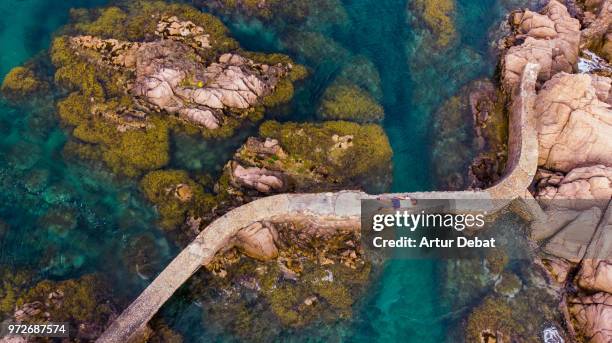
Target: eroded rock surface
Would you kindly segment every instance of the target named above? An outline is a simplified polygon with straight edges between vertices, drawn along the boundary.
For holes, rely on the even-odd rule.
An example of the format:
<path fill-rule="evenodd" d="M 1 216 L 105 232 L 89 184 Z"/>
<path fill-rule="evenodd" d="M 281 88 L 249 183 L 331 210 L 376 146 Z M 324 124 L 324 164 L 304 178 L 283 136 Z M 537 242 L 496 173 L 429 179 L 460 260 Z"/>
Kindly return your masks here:
<path fill-rule="evenodd" d="M 568 172 L 574 168 L 598 164 L 612 165 L 612 108 L 597 97 L 597 91 L 593 84 L 593 78 L 585 73 L 580 75 L 562 73 L 555 76 L 546 83 L 538 95 L 535 109 L 538 122 L 539 154 L 539 165 L 547 169 L 564 172 Z"/>
<path fill-rule="evenodd" d="M 612 294 L 600 292 L 591 296 L 587 296 L 571 300 L 570 307 L 570 312 L 580 328 L 580 332 L 586 339 L 586 341 L 593 343 L 607 343 L 612 341 Z"/>
<path fill-rule="evenodd" d="M 539 177 L 537 198 L 543 200 L 565 200 L 578 199 L 582 200 L 599 199 L 608 199 L 612 198 L 612 167 L 608 167 L 603 165 L 594 165 L 596 166 L 582 167 L 573 169 L 567 175 L 541 170 L 538 176 Z"/>
<path fill-rule="evenodd" d="M 194 53 L 193 48 L 205 49 L 210 47 L 203 28 L 192 24 L 174 28 L 175 21 L 169 24 L 163 21 L 158 26 L 158 33 L 166 39 L 150 42 L 129 42 L 86 36 L 71 37 L 71 42 L 76 49 L 82 48 L 91 50 L 102 56 L 92 59 L 98 63 L 103 62 L 115 67 L 127 69 L 135 75 L 135 79 L 130 81 L 127 92 L 143 100 L 140 104 L 152 110 L 163 110 L 176 115 L 189 122 L 210 129 L 218 129 L 223 123 L 224 117 L 234 115 L 231 111 L 244 110 L 260 105 L 264 97 L 272 92 L 279 79 L 287 75 L 292 66 L 279 64 L 273 66 L 258 63 L 238 55 L 230 53 L 223 54 L 215 62 L 208 64 L 198 55 Z"/>
<path fill-rule="evenodd" d="M 571 16 L 565 6 L 556 0 L 551 0 L 544 8 L 541 14 L 529 10 L 515 13 L 511 20 L 516 30 L 515 41 L 523 41 L 520 45 L 511 46 L 503 59 L 503 66 L 502 81 L 507 89 L 514 89 L 519 83 L 523 68 L 528 62 L 537 63 L 541 66 L 539 77 L 540 81 L 546 81 L 559 72 L 572 72 L 578 59 L 580 39 L 580 22 Z"/>

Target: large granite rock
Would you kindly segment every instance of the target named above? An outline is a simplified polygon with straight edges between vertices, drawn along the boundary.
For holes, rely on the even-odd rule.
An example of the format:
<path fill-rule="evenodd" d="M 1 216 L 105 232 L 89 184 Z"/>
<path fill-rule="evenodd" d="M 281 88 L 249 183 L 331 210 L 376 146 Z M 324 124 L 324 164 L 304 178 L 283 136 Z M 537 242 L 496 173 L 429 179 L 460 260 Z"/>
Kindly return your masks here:
<path fill-rule="evenodd" d="M 610 294 L 601 292 L 596 294 L 575 299 L 570 301 L 569 309 L 572 316 L 580 328 L 580 332 L 586 339 L 589 343 L 608 343 L 612 341 L 612 295 Z"/>
<path fill-rule="evenodd" d="M 570 200 L 574 199 L 583 200 L 600 199 L 604 200 L 612 198 L 612 167 L 608 167 L 603 165 L 596 165 L 592 166 L 576 168 L 572 170 L 566 175 L 540 170 L 537 176 L 540 179 L 538 183 L 538 191 L 536 197 L 541 200 Z"/>
<path fill-rule="evenodd" d="M 537 98 L 535 111 L 537 118 L 539 145 L 539 165 L 547 169 L 564 172 L 568 172 L 575 168 L 597 164 L 612 165 L 612 111 L 611 107 L 599 99 L 597 90 L 594 85 L 594 78 L 586 74 L 570 74 L 562 73 L 555 76 L 544 85 Z M 600 90 L 600 96 L 604 97 Z M 595 79 L 597 83 L 601 80 Z"/>
<path fill-rule="evenodd" d="M 521 75 L 524 67 L 528 62 L 539 63 L 541 67 L 539 75 L 539 81 L 545 81 L 558 72 L 572 72 L 578 59 L 580 38 L 580 22 L 572 17 L 565 6 L 556 0 L 551 0 L 544 8 L 540 14 L 529 10 L 515 13 L 511 19 L 516 34 L 513 39 L 521 44 L 510 47 L 504 57 L 503 63 L 502 80 L 504 85 L 508 90 L 512 90 L 519 84 Z"/>
<path fill-rule="evenodd" d="M 157 33 L 165 39 L 145 43 L 120 41 L 115 39 L 102 39 L 90 36 L 71 37 L 71 41 L 75 49 L 87 49 L 95 52 L 96 56 L 92 58 L 94 63 L 102 63 L 118 68 L 129 69 L 135 76 L 135 80 L 130 81 L 126 91 L 141 100 L 140 104 L 151 110 L 157 111 L 162 110 L 176 115 L 193 124 L 214 130 L 222 125 L 225 117 L 230 116 L 237 110 L 245 110 L 261 104 L 264 96 L 271 94 L 280 78 L 286 76 L 292 66 L 279 64 L 273 66 L 258 63 L 238 55 L 229 53 L 221 55 L 218 60 L 208 65 L 201 57 L 193 52 L 194 48 L 206 49 L 211 48 L 202 29 L 190 22 L 181 26 L 177 20 L 167 23 L 163 21 L 159 24 Z"/>

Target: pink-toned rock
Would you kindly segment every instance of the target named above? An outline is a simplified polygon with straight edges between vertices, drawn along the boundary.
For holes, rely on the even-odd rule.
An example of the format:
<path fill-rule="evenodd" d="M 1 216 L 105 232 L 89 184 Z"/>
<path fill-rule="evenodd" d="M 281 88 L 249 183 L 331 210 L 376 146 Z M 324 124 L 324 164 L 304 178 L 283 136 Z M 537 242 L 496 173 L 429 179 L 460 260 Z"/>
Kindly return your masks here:
<path fill-rule="evenodd" d="M 254 189 L 262 193 L 280 192 L 284 190 L 285 184 L 282 179 L 283 178 L 282 173 L 277 172 L 265 169 L 266 168 L 250 167 L 244 168 L 243 166 L 237 163 L 232 163 L 232 182 L 236 184 L 236 185 Z"/>
<path fill-rule="evenodd" d="M 612 23 L 612 0 L 604 0 L 591 4 L 591 9 L 596 12 L 596 16 L 582 32 L 580 43 L 580 48 L 592 48 L 601 45 L 604 40 L 608 39 L 607 34 L 609 34 Z"/>
<path fill-rule="evenodd" d="M 586 259 L 582 262 L 580 271 L 578 275 L 578 285 L 582 288 L 589 291 L 601 291 L 609 293 L 612 293 L 612 260 Z"/>
<path fill-rule="evenodd" d="M 506 89 L 513 90 L 519 83 L 523 69 L 528 62 L 539 63 L 541 67 L 538 77 L 539 81 L 545 81 L 558 72 L 572 72 L 578 59 L 580 36 L 580 22 L 569 14 L 566 7 L 556 0 L 551 0 L 540 14 L 528 10 L 524 12 L 515 14 L 513 20 L 518 32 L 516 39 L 524 39 L 523 43 L 508 49 L 503 61 L 502 81 Z"/>
<path fill-rule="evenodd" d="M 571 300 L 569 306 L 570 313 L 577 324 L 578 324 L 579 330 L 589 343 L 608 343 L 612 342 L 612 294 L 600 292 L 593 295 Z"/>
<path fill-rule="evenodd" d="M 238 110 L 245 110 L 262 104 L 263 98 L 271 93 L 280 79 L 286 76 L 292 65 L 279 63 L 274 65 L 262 64 L 236 54 L 227 53 L 219 57 L 217 61 L 209 64 L 198 53 L 211 47 L 206 29 L 196 25 L 190 21 L 182 21 L 174 16 L 164 16 L 158 23 L 156 33 L 158 40 L 143 42 L 130 42 L 86 36 L 70 37 L 71 47 L 93 63 L 117 69 L 129 71 L 128 75 L 135 75 L 135 79 L 125 82 L 127 93 L 135 98 L 139 108 L 146 108 L 151 111 L 163 111 L 175 115 L 188 122 L 212 130 L 217 129 L 223 125 L 225 116 L 237 116 Z"/>
<path fill-rule="evenodd" d="M 573 74 L 559 73 L 547 82 L 539 93 L 537 98 L 535 112 L 537 119 L 537 124 L 539 144 L 539 165 L 550 170 L 568 172 L 575 168 L 599 164 L 612 166 L 612 110 L 610 106 L 599 99 L 591 76 L 586 74 Z"/>
<path fill-rule="evenodd" d="M 239 231 L 235 237 L 235 245 L 241 249 L 244 253 L 253 258 L 266 261 L 271 260 L 278 257 L 278 250 L 274 241 L 278 239 L 278 234 L 273 226 L 264 225 L 261 223 L 257 222 Z"/>
<path fill-rule="evenodd" d="M 577 199 L 581 200 L 598 199 L 608 199 L 612 198 L 612 167 L 607 167 L 603 165 L 596 165 L 594 166 L 576 168 L 572 170 L 565 176 L 560 176 L 555 174 L 548 178 L 542 180 L 539 184 L 540 188 L 536 197 L 541 200 L 550 200 L 554 199 L 559 200 L 563 199 L 566 200 Z"/>

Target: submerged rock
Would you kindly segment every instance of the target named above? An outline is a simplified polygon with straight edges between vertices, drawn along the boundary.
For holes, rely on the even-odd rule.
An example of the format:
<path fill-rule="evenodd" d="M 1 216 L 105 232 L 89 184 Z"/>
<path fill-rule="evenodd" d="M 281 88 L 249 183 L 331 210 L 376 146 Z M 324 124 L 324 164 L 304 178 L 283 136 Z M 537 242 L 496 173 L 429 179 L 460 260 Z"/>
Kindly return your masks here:
<path fill-rule="evenodd" d="M 334 84 L 327 89 L 324 94 L 318 112 L 321 117 L 326 120 L 344 120 L 353 121 L 361 123 L 374 122 L 379 122 L 383 120 L 384 116 L 384 109 L 366 92 L 354 85 Z"/>
<path fill-rule="evenodd" d="M 365 260 L 365 256 L 359 244 L 358 222 L 353 220 L 333 220 L 303 215 L 288 218 L 276 218 L 272 221 L 251 225 L 236 236 L 233 243 L 239 250 L 264 262 L 260 262 L 241 256 L 234 248 L 219 254 L 212 263 L 205 267 L 213 273 L 205 273 L 192 283 L 192 290 L 196 290 L 205 313 L 207 325 L 213 331 L 217 326 L 224 332 L 229 331 L 241 338 L 247 333 L 255 333 L 262 341 L 273 341 L 281 331 L 304 327 L 317 323 L 334 322 L 351 316 L 353 303 L 363 292 L 370 278 L 371 264 Z"/>
<path fill-rule="evenodd" d="M 156 205 L 157 210 L 160 215 L 160 225 L 167 230 L 174 230 L 179 226 L 187 221 L 188 218 L 205 218 L 210 220 L 213 215 L 211 211 L 216 202 L 213 195 L 205 193 L 202 185 L 191 178 L 187 172 L 179 170 L 159 170 L 146 174 L 141 181 L 141 187 L 147 199 Z M 199 233 L 199 224 L 195 232 L 188 232 L 187 236 L 192 237 Z"/>
<path fill-rule="evenodd" d="M 96 275 L 86 275 L 80 278 L 63 281 L 56 281 L 44 280 L 39 282 L 31 288 L 23 291 L 16 302 L 13 318 L 18 321 L 28 323 L 51 322 L 67 322 L 70 326 L 70 337 L 79 340 L 95 340 L 102 332 L 111 319 L 117 315 L 114 304 L 106 286 Z"/>
<path fill-rule="evenodd" d="M 48 86 L 44 81 L 39 79 L 34 73 L 33 71 L 26 67 L 19 66 L 10 70 L 9 72 L 5 77 L 0 88 L 0 91 L 4 97 L 14 102 L 20 102 L 28 99 L 36 93 L 47 88 Z"/>

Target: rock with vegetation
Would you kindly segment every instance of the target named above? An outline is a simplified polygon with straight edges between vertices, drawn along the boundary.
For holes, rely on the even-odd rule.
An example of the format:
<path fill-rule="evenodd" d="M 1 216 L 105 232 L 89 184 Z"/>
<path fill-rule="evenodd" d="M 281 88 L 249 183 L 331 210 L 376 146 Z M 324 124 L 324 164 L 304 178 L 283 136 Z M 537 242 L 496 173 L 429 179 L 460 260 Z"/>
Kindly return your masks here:
<path fill-rule="evenodd" d="M 229 137 L 242 123 L 261 119 L 264 109 L 290 100 L 293 94 L 292 82 L 305 76 L 305 69 L 293 63 L 287 56 L 276 54 L 267 55 L 242 51 L 218 19 L 189 6 L 159 2 L 130 2 L 122 7 L 110 7 L 97 10 L 76 10 L 72 12 L 73 20 L 52 43 L 51 58 L 56 67 L 55 82 L 71 94 L 58 102 L 58 112 L 63 123 L 73 129 L 72 139 L 66 146 L 66 151 L 90 159 L 102 160 L 117 173 L 134 176 L 164 167 L 169 161 L 169 134 L 178 130 L 193 133 L 201 132 L 205 137 Z"/>
<path fill-rule="evenodd" d="M 280 331 L 295 328 L 301 328 L 315 323 L 330 322 L 351 316 L 353 303 L 362 293 L 371 277 L 372 265 L 367 261 L 359 243 L 359 223 L 355 221 L 326 221 L 319 218 L 299 216 L 295 218 L 279 218 L 271 222 L 261 223 L 256 227 L 246 229 L 248 234 L 238 238 L 238 247 L 217 256 L 213 262 L 207 266 L 208 271 L 201 274 L 198 280 L 192 282 L 192 289 L 200 295 L 199 299 L 203 306 L 207 322 L 211 327 L 214 323 L 240 337 L 250 332 L 258 331 L 258 340 L 273 341 Z M 243 256 L 240 251 L 252 255 L 250 251 L 244 249 L 244 239 L 253 237 L 263 230 L 273 236 L 272 243 L 275 247 L 275 255 L 255 256 L 259 261 Z"/>
<path fill-rule="evenodd" d="M 509 276 L 511 282 L 504 286 L 503 278 L 497 288 L 501 295 L 488 295 L 472 312 L 468 318 L 466 328 L 466 342 L 530 342 L 534 343 L 541 342 L 541 333 L 544 326 L 552 326 L 561 327 L 562 319 L 557 307 L 558 300 L 543 290 L 534 285 L 520 289 L 520 280 Z M 513 295 L 510 299 L 507 295 Z"/>
<path fill-rule="evenodd" d="M 433 35 L 436 46 L 440 48 L 444 48 L 448 46 L 456 39 L 457 35 L 454 20 L 455 4 L 454 0 L 444 0 L 440 1 L 428 0 L 417 0 L 412 3 L 412 7 L 416 15 L 421 18 Z"/>
<path fill-rule="evenodd" d="M 384 109 L 366 92 L 357 86 L 350 84 L 334 84 L 325 91 L 318 112 L 321 117 L 326 120 L 341 120 L 354 121 L 359 123 L 380 122 L 384 117 Z"/>
<path fill-rule="evenodd" d="M 601 292 L 588 296 L 581 297 L 570 300 L 569 309 L 573 319 L 579 329 L 577 333 L 578 337 L 581 341 L 595 343 L 606 343 L 612 341 L 612 295 L 604 292 Z"/>
<path fill-rule="evenodd" d="M 505 104 L 505 97 L 499 92 L 491 81 L 485 79 L 474 81 L 461 88 L 457 94 L 447 99 L 436 112 L 433 127 L 435 139 L 433 149 L 434 157 L 433 162 L 441 188 L 453 190 L 487 188 L 500 179 L 504 169 L 507 156 L 508 116 Z"/>
<path fill-rule="evenodd" d="M 46 82 L 37 77 L 33 71 L 30 68 L 22 66 L 18 66 L 10 70 L 9 72 L 5 77 L 0 88 L 2 95 L 10 101 L 17 102 L 29 99 L 33 95 L 48 87 Z"/>
<path fill-rule="evenodd" d="M 219 182 L 218 189 L 229 193 L 236 197 L 243 198 L 286 192 L 311 192 L 350 189 L 363 189 L 375 192 L 382 192 L 389 186 L 392 151 L 387 137 L 380 126 L 372 124 L 361 125 L 349 122 L 335 121 L 320 123 L 280 123 L 273 121 L 267 121 L 260 127 L 259 138 L 251 137 L 236 153 L 233 160 L 226 165 L 224 174 Z"/>
<path fill-rule="evenodd" d="M 0 267 L 0 319 L 5 320 L 12 315 L 18 300 L 21 293 L 32 280 L 32 276 L 28 271 L 22 270 L 13 270 L 6 267 Z"/>
<path fill-rule="evenodd" d="M 342 22 L 346 19 L 347 15 L 340 0 L 314 0 L 289 2 L 280 0 L 268 0 L 264 1 L 256 0 L 222 0 L 216 1 L 196 0 L 195 3 L 204 7 L 215 13 L 233 16 L 239 18 L 249 17 L 258 19 L 264 21 L 268 24 L 281 26 L 287 22 L 296 23 L 303 23 L 309 20 L 319 20 L 325 24 L 337 24 Z"/>
<path fill-rule="evenodd" d="M 109 288 L 96 275 L 86 275 L 80 278 L 61 281 L 42 280 L 31 288 L 22 292 L 16 302 L 13 317 L 16 321 L 28 323 L 51 322 L 69 322 L 71 337 L 78 340 L 93 340 L 99 336 L 112 318 L 117 315 L 114 303 L 110 301 L 111 296 L 108 292 Z"/>
<path fill-rule="evenodd" d="M 191 178 L 187 172 L 180 170 L 159 170 L 148 173 L 141 179 L 141 187 L 147 199 L 155 205 L 160 216 L 160 225 L 167 230 L 173 230 L 183 224 L 190 219 L 206 218 L 210 220 L 212 215 L 211 210 L 215 204 L 215 199 L 213 195 L 205 193 L 203 186 Z M 188 233 L 188 236 L 194 237 L 199 231 Z"/>

